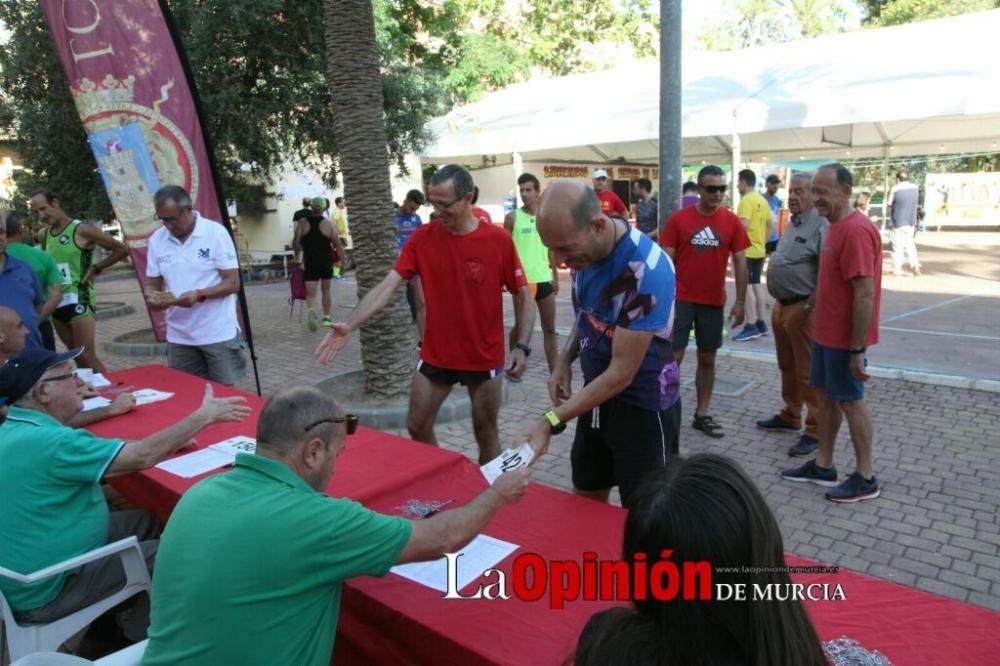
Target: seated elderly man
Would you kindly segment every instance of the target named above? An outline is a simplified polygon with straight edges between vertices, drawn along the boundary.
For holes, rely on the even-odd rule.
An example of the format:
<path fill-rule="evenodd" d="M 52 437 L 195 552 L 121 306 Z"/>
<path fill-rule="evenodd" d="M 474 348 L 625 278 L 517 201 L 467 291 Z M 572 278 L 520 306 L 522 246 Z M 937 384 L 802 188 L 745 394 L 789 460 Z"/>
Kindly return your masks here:
<path fill-rule="evenodd" d="M 215 666 L 221 664 L 294 664 L 298 666 L 326 666 L 331 661 L 343 581 L 359 575 L 384 576 L 395 563 L 435 559 L 461 548 L 480 532 L 498 509 L 523 497 L 531 473 L 527 467 L 507 473 L 467 505 L 415 522 L 374 512 L 348 499 L 333 499 L 324 493 L 347 435 L 353 432 L 357 417 L 344 414 L 333 400 L 313 386 L 296 386 L 282 389 L 269 400 L 259 417 L 256 455 L 238 454 L 233 471 L 203 480 L 182 496 L 164 533 L 153 580 L 151 626 L 143 665 Z"/>
<path fill-rule="evenodd" d="M 29 347 L 0 367 L 0 395 L 10 408 L 0 433 L 0 565 L 21 573 L 30 573 L 134 534 L 140 540 L 147 562 L 151 564 L 157 548 L 155 519 L 141 511 L 110 512 L 99 484 L 104 478 L 146 469 L 177 450 L 203 428 L 220 421 L 242 420 L 251 412 L 243 398 L 214 398 L 208 385 L 202 405 L 184 420 L 138 442 L 96 438 L 91 433 L 65 425 L 81 408 L 79 384 L 69 363 L 82 352 L 81 348 L 58 354 L 39 347 Z M 91 604 L 119 588 L 126 579 L 120 560 L 116 556 L 85 565 L 72 574 L 61 574 L 28 586 L 0 578 L 0 588 L 19 621 L 48 623 Z M 134 623 L 123 628 L 128 639 L 142 639 L 146 622 L 140 613 L 133 613 Z"/>
<path fill-rule="evenodd" d="M 20 316 L 11 308 L 0 306 L 0 365 L 23 350 L 27 342 L 28 330 Z M 123 392 L 116 396 L 109 405 L 77 413 L 67 421 L 67 425 L 78 428 L 83 427 L 110 417 L 126 413 L 134 409 L 135 401 L 133 393 Z M 97 390 L 88 383 L 81 383 L 80 392 L 82 397 L 90 397 L 98 395 Z"/>

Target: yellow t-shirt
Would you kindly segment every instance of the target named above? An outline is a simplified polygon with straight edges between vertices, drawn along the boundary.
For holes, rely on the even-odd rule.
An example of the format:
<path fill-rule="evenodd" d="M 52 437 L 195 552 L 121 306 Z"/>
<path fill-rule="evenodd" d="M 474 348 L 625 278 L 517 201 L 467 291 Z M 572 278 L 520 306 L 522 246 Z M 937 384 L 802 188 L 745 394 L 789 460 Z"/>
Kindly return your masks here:
<path fill-rule="evenodd" d="M 772 216 L 772 211 L 766 199 L 760 194 L 756 192 L 750 192 L 742 197 L 738 205 L 737 214 L 738 218 L 749 220 L 747 232 L 751 244 L 744 253 L 747 258 L 756 259 L 765 257 L 765 245 L 768 233 L 768 226 Z"/>

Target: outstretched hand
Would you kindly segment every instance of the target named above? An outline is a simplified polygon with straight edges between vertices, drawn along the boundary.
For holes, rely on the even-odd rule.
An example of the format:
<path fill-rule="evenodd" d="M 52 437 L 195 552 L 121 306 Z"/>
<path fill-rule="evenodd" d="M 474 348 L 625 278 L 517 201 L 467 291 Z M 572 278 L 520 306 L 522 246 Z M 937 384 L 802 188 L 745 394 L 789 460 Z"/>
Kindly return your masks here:
<path fill-rule="evenodd" d="M 346 345 L 349 340 L 351 333 L 351 329 L 344 323 L 337 322 L 330 325 L 330 330 L 315 350 L 314 355 L 317 361 L 322 365 L 326 365 L 335 359 L 338 354 Z"/>
<path fill-rule="evenodd" d="M 251 414 L 251 409 L 244 398 L 239 396 L 224 398 L 215 398 L 211 384 L 206 384 L 205 392 L 202 404 L 199 409 L 212 423 L 223 421 L 242 421 Z"/>

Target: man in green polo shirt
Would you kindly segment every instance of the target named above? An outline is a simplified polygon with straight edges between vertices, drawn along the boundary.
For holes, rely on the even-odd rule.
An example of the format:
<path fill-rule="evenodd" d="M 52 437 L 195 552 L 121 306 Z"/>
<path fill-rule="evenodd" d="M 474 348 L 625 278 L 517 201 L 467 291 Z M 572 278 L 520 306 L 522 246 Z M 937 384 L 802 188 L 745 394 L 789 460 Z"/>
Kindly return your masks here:
<path fill-rule="evenodd" d="M 46 299 L 38 313 L 38 329 L 42 339 L 43 346 L 50 351 L 55 351 L 55 337 L 50 317 L 62 299 L 62 285 L 63 277 L 51 256 L 43 250 L 25 244 L 23 239 L 24 227 L 20 215 L 13 211 L 2 211 L 0 215 L 0 222 L 5 228 L 7 239 L 7 254 L 23 261 L 29 265 L 38 279 Z"/>
<path fill-rule="evenodd" d="M 81 410 L 80 384 L 69 363 L 83 352 L 80 347 L 60 354 L 36 347 L 29 347 L 0 367 L 0 395 L 10 407 L 0 433 L 0 566 L 26 575 L 134 534 L 139 540 L 150 565 L 156 550 L 156 521 L 149 515 L 139 511 L 110 512 L 100 485 L 106 477 L 138 471 L 152 466 L 188 442 L 199 431 L 215 422 L 241 420 L 251 412 L 243 398 L 214 398 L 208 384 L 202 406 L 184 420 L 142 440 L 102 439 L 64 424 Z M 59 574 L 27 586 L 0 577 L 0 588 L 18 620 L 25 623 L 49 623 L 92 604 L 121 587 L 126 577 L 117 555 L 84 565 L 71 575 Z M 145 627 L 145 612 L 132 614 L 132 622 L 123 628 L 128 639 L 141 640 Z"/>
<path fill-rule="evenodd" d="M 314 386 L 292 386 L 276 392 L 259 415 L 256 455 L 237 454 L 234 470 L 199 482 L 181 498 L 162 537 L 153 583 L 151 625 L 143 665 L 216 666 L 220 664 L 285 664 L 299 666 L 326 666 L 331 660 L 343 581 L 361 575 L 384 576 L 394 564 L 435 559 L 460 549 L 480 532 L 500 506 L 517 501 L 525 492 L 530 474 L 528 467 L 507 473 L 467 505 L 414 522 L 373 512 L 350 500 L 332 498 L 324 494 L 347 434 L 352 433 L 357 418 L 343 413 L 335 402 Z"/>

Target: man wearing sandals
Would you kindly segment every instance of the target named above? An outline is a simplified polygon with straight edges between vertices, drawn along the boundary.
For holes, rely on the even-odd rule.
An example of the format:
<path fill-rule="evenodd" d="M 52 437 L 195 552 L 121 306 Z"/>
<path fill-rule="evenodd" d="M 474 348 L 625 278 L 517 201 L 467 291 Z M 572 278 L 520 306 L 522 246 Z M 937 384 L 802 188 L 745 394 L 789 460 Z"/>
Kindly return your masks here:
<path fill-rule="evenodd" d="M 695 206 L 681 209 L 671 216 L 660 235 L 659 243 L 674 262 L 677 275 L 676 289 L 677 301 L 672 343 L 677 365 L 682 363 L 691 331 L 694 326 L 697 346 L 696 390 L 697 402 L 692 427 L 713 438 L 724 437 L 721 427 L 708 413 L 714 384 L 716 351 L 722 346 L 727 265 L 732 256 L 736 288 L 736 299 L 729 315 L 731 329 L 744 321 L 744 303 L 748 280 L 747 262 L 744 252 L 751 243 L 739 218 L 722 204 L 726 187 L 726 175 L 718 166 L 710 165 L 700 169 L 697 182 L 700 199 Z"/>

